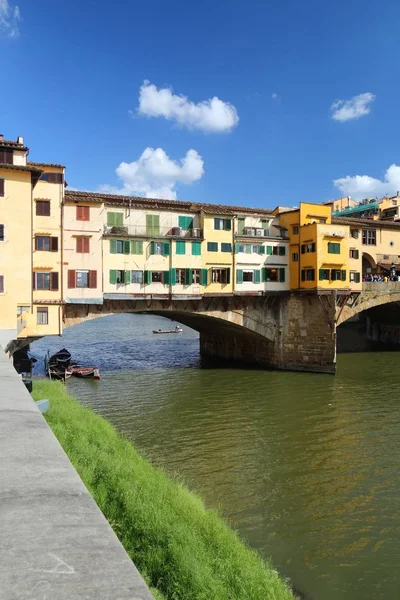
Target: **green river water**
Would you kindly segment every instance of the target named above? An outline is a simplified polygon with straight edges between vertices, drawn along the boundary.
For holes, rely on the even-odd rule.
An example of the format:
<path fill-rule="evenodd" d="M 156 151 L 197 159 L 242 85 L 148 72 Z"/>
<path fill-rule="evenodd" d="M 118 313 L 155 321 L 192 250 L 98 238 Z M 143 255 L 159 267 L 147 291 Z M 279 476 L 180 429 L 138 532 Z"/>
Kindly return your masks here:
<path fill-rule="evenodd" d="M 315 600 L 400 599 L 400 488 L 399 465 L 400 411 L 400 383 L 397 379 L 400 357 L 398 353 L 339 354 L 337 376 L 251 370 L 232 370 L 201 366 L 197 333 L 187 329 L 180 336 L 152 336 L 152 329 L 170 327 L 171 323 L 159 317 L 138 315 L 118 315 L 100 319 L 66 330 L 63 339 L 43 339 L 32 345 L 32 352 L 39 357 L 64 345 L 82 362 L 100 364 L 102 381 L 69 380 L 68 388 L 71 393 L 110 421 L 155 463 L 184 479 L 188 486 L 202 494 L 209 506 L 218 507 L 223 515 L 248 543 L 263 554 L 309 598 Z"/>

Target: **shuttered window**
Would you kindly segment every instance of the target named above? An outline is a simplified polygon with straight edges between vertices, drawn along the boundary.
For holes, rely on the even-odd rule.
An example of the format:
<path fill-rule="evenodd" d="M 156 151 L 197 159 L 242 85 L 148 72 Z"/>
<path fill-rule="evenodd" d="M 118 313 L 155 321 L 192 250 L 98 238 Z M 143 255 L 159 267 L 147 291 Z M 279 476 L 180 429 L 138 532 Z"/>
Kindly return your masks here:
<path fill-rule="evenodd" d="M 332 242 L 328 242 L 328 253 L 333 254 L 340 254 L 340 243 Z"/>
<path fill-rule="evenodd" d="M 90 251 L 90 238 L 86 237 L 77 237 L 76 240 L 76 252 L 79 253 L 89 253 Z"/>
<path fill-rule="evenodd" d="M 185 241 L 176 241 L 176 254 L 179 255 L 185 255 L 186 251 L 186 246 Z"/>
<path fill-rule="evenodd" d="M 193 228 L 193 217 L 187 216 L 179 216 L 178 223 L 180 228 L 185 229 L 183 230 L 188 230 Z"/>
<path fill-rule="evenodd" d="M 143 253 L 143 242 L 141 241 L 131 241 L 131 254 L 142 255 Z"/>
<path fill-rule="evenodd" d="M 142 284 L 143 282 L 143 271 L 137 270 L 132 270 L 131 273 L 131 283 Z"/>
<path fill-rule="evenodd" d="M 159 215 L 155 215 L 147 214 L 146 217 L 146 234 L 152 237 L 161 235 L 160 234 L 160 219 Z"/>
<path fill-rule="evenodd" d="M 150 254 L 152 255 L 156 255 L 169 256 L 170 254 L 170 243 L 168 242 L 151 242 L 150 247 Z"/>
<path fill-rule="evenodd" d="M 238 235 L 243 235 L 245 226 L 245 219 L 243 218 L 238 218 Z"/>
<path fill-rule="evenodd" d="M 0 241 L 5 241 L 5 226 L 4 224 L 0 224 Z"/>
<path fill-rule="evenodd" d="M 37 324 L 40 325 L 47 325 L 49 321 L 48 318 L 48 307 L 38 307 L 37 310 Z"/>
<path fill-rule="evenodd" d="M 212 252 L 218 252 L 218 243 L 216 242 L 207 242 L 207 251 Z"/>
<path fill-rule="evenodd" d="M 97 288 L 97 271 L 93 270 L 78 270 L 76 271 L 68 271 L 74 274 L 70 277 L 75 280 L 70 282 L 74 284 L 73 286 L 69 286 L 67 287 L 88 288 Z"/>
<path fill-rule="evenodd" d="M 123 213 L 121 212 L 107 212 L 107 225 L 111 227 L 123 227 Z"/>
<path fill-rule="evenodd" d="M 5 195 L 5 180 L 2 178 L 0 178 L 0 197 L 4 197 Z"/>
<path fill-rule="evenodd" d="M 44 172 L 40 177 L 40 179 L 48 182 L 49 183 L 56 183 L 60 184 L 63 183 L 63 175 L 62 173 L 58 173 Z"/>
<path fill-rule="evenodd" d="M 201 269 L 201 275 L 200 284 L 203 286 L 207 286 L 208 284 L 208 270 L 206 269 Z"/>
<path fill-rule="evenodd" d="M 4 294 L 5 289 L 4 286 L 4 276 L 2 275 L 0 275 L 0 294 Z"/>
<path fill-rule="evenodd" d="M 13 164 L 13 151 L 10 149 L 0 149 L 0 164 Z"/>
<path fill-rule="evenodd" d="M 232 251 L 232 245 L 229 243 L 221 243 L 221 251 L 223 252 L 227 252 L 231 253 Z"/>
<path fill-rule="evenodd" d="M 214 229 L 217 230 L 223 230 L 230 231 L 231 229 L 231 219 L 214 218 Z"/>
<path fill-rule="evenodd" d="M 285 256 L 286 254 L 286 247 L 284 246 L 280 246 L 278 247 L 279 255 L 281 256 Z"/>
<path fill-rule="evenodd" d="M 76 220 L 81 221 L 89 221 L 90 219 L 90 207 L 88 206 L 77 206 L 76 209 Z"/>
<path fill-rule="evenodd" d="M 59 287 L 59 276 L 58 272 L 37 272 L 33 274 L 33 290 L 41 290 L 58 291 Z"/>
<path fill-rule="evenodd" d="M 195 241 L 193 241 L 192 244 L 192 255 L 196 256 L 200 256 L 201 254 L 201 242 Z"/>
<path fill-rule="evenodd" d="M 39 216 L 50 216 L 50 201 L 46 200 L 37 200 L 36 203 L 36 215 Z"/>

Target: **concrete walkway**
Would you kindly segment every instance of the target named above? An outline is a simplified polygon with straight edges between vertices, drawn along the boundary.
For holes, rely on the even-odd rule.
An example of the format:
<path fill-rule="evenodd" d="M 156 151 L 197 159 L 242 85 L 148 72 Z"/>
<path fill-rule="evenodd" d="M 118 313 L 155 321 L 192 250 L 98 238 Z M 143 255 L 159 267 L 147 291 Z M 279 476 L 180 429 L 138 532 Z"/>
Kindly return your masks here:
<path fill-rule="evenodd" d="M 0 347 L 0 598 L 4 600 L 154 600 L 137 570 L 89 493 L 4 353 Z"/>

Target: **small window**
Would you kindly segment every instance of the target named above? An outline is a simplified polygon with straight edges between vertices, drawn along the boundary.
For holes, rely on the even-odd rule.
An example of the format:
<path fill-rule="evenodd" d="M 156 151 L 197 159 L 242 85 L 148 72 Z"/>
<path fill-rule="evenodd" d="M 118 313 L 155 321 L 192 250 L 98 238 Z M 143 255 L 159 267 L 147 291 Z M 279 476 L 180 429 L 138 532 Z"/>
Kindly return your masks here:
<path fill-rule="evenodd" d="M 193 217 L 187 216 L 179 216 L 178 219 L 178 224 L 181 229 L 186 230 L 193 229 Z"/>
<path fill-rule="evenodd" d="M 30 305 L 18 305 L 17 308 L 17 316 L 20 316 L 26 312 L 29 312 L 30 310 Z"/>
<path fill-rule="evenodd" d="M 353 239 L 358 239 L 359 237 L 359 230 L 355 229 L 351 229 L 350 232 L 351 237 L 355 238 Z"/>
<path fill-rule="evenodd" d="M 211 279 L 212 283 L 215 283 L 226 284 L 230 283 L 230 269 L 228 268 L 221 268 L 223 269 L 216 268 L 212 268 L 211 273 Z"/>
<path fill-rule="evenodd" d="M 63 182 L 63 175 L 62 173 L 58 173 L 44 172 L 40 177 L 40 179 L 48 182 L 49 183 L 57 183 L 62 184 Z"/>
<path fill-rule="evenodd" d="M 295 253 L 292 253 L 292 261 L 294 262 L 298 262 L 299 260 L 299 255 L 296 251 Z"/>
<path fill-rule="evenodd" d="M 298 235 L 299 231 L 299 226 L 297 225 L 293 225 L 292 228 L 292 234 L 294 235 Z"/>
<path fill-rule="evenodd" d="M 119 212 L 120 213 L 108 212 L 107 213 L 107 225 L 110 227 L 123 227 L 123 213 Z"/>
<path fill-rule="evenodd" d="M 117 284 L 121 284 L 125 282 L 125 271 L 123 270 L 116 270 L 116 282 Z"/>
<path fill-rule="evenodd" d="M 162 283 L 163 279 L 163 272 L 152 271 L 151 274 L 151 282 L 154 283 Z"/>
<path fill-rule="evenodd" d="M 315 252 L 316 248 L 316 246 L 315 242 L 309 242 L 311 243 L 303 244 L 301 246 L 301 253 L 303 254 L 307 253 L 311 253 Z"/>
<path fill-rule="evenodd" d="M 37 324 L 40 325 L 46 325 L 49 323 L 48 316 L 48 308 L 46 307 L 38 307 L 37 310 Z"/>
<path fill-rule="evenodd" d="M 176 241 L 176 254 L 179 255 L 185 255 L 186 251 L 186 246 L 185 241 Z"/>
<path fill-rule="evenodd" d="M 325 224 L 326 222 L 326 218 L 321 218 L 317 221 L 321 224 Z"/>
<path fill-rule="evenodd" d="M 87 271 L 81 271 L 77 270 L 76 273 L 76 287 L 84 288 L 88 288 L 89 286 L 89 276 L 88 278 L 89 272 Z"/>
<path fill-rule="evenodd" d="M 143 284 L 143 271 L 137 270 L 132 270 L 131 273 L 131 283 L 142 284 Z"/>
<path fill-rule="evenodd" d="M 329 269 L 320 269 L 319 272 L 319 280 L 322 281 L 326 280 L 329 281 L 330 277 L 330 273 Z"/>
<path fill-rule="evenodd" d="M 340 243 L 334 242 L 328 242 L 328 253 L 333 254 L 340 254 Z"/>
<path fill-rule="evenodd" d="M 350 249 L 350 258 L 357 259 L 359 258 L 359 250 L 357 249 Z"/>
<path fill-rule="evenodd" d="M 37 200 L 36 203 L 36 215 L 39 216 L 50 216 L 50 201 L 48 200 Z"/>
<path fill-rule="evenodd" d="M 223 252 L 227 252 L 231 253 L 232 251 L 232 247 L 231 243 L 221 243 L 221 251 Z"/>
<path fill-rule="evenodd" d="M 364 229 L 363 228 L 362 235 L 362 243 L 365 245 L 376 245 L 376 230 Z"/>
<path fill-rule="evenodd" d="M 266 268 L 265 275 L 265 281 L 268 282 L 278 282 L 278 269 L 272 268 Z"/>
<path fill-rule="evenodd" d="M 76 220 L 83 221 L 89 221 L 90 219 L 90 207 L 88 206 L 77 206 L 76 209 Z"/>
<path fill-rule="evenodd" d="M 141 241 L 131 241 L 131 254 L 142 255 L 143 253 L 143 242 Z"/>
<path fill-rule="evenodd" d="M 5 195 L 5 180 L 2 178 L 0 178 L 0 197 L 4 197 Z"/>
<path fill-rule="evenodd" d="M 195 284 L 200 284 L 201 274 L 201 270 L 199 269 L 193 269 L 192 278 L 192 283 Z"/>
<path fill-rule="evenodd" d="M 201 242 L 197 241 L 193 241 L 192 244 L 192 255 L 196 256 L 200 256 L 201 254 Z"/>
<path fill-rule="evenodd" d="M 244 270 L 243 273 L 243 282 L 253 282 L 254 278 L 254 271 L 250 270 Z"/>
<path fill-rule="evenodd" d="M 59 276 L 58 272 L 35 272 L 33 275 L 33 286 L 34 290 L 42 290 L 57 291 L 59 288 Z"/>
<path fill-rule="evenodd" d="M 217 230 L 223 230 L 230 231 L 231 229 L 231 219 L 214 218 L 214 229 Z"/>
<path fill-rule="evenodd" d="M 155 215 L 147 214 L 146 217 L 146 232 L 150 237 L 159 236 L 160 234 L 160 217 L 159 215 Z M 121 212 L 121 217 L 123 217 L 122 213 Z"/>
<path fill-rule="evenodd" d="M 154 245 L 154 254 L 158 255 L 162 255 L 163 253 L 163 243 L 161 242 L 155 242 Z"/>
<path fill-rule="evenodd" d="M 77 237 L 76 240 L 76 252 L 79 253 L 89 253 L 90 251 L 90 238 L 86 237 Z"/>
<path fill-rule="evenodd" d="M 4 276 L 5 275 L 0 275 L 0 294 L 4 294 L 5 293 Z"/>
<path fill-rule="evenodd" d="M 218 252 L 218 243 L 216 242 L 208 242 L 207 245 L 207 250 L 210 252 Z"/>
<path fill-rule="evenodd" d="M 123 253 L 124 245 L 122 240 L 117 240 L 116 243 L 116 253 L 122 254 Z"/>
<path fill-rule="evenodd" d="M 0 224 L 0 241 L 5 241 L 5 226 L 4 224 Z"/>
<path fill-rule="evenodd" d="M 0 149 L 0 164 L 13 164 L 13 151 L 10 149 Z"/>
<path fill-rule="evenodd" d="M 185 285 L 186 281 L 185 276 L 185 269 L 176 269 L 176 283 L 179 284 Z"/>
<path fill-rule="evenodd" d="M 301 272 L 301 280 L 304 281 L 315 281 L 315 270 L 313 269 L 303 269 Z"/>
<path fill-rule="evenodd" d="M 41 251 L 50 251 L 50 244 L 51 244 L 49 236 L 36 236 L 35 239 L 36 250 Z"/>

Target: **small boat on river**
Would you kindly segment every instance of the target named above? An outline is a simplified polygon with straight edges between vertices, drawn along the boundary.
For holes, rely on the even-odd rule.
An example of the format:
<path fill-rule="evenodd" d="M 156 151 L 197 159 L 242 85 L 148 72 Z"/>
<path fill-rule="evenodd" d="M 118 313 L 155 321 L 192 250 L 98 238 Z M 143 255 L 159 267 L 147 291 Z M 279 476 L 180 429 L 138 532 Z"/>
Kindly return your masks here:
<path fill-rule="evenodd" d="M 51 367 L 52 366 L 48 366 L 47 372 L 48 376 L 51 380 L 60 380 L 65 382 L 68 379 L 72 376 L 72 371 L 68 368 L 59 367 L 55 366 Z"/>
<path fill-rule="evenodd" d="M 160 330 L 162 329 L 157 330 L 153 330 L 153 334 L 173 334 L 182 333 L 183 331 L 182 327 L 176 326 L 176 328 L 172 330 Z"/>
<path fill-rule="evenodd" d="M 68 370 L 71 371 L 72 376 L 84 378 L 93 378 L 99 380 L 100 378 L 99 367 L 86 367 L 78 365 L 71 365 Z"/>
<path fill-rule="evenodd" d="M 64 382 L 72 376 L 84 378 L 89 378 L 100 379 L 99 367 L 85 366 L 71 360 L 71 353 L 66 349 L 64 348 L 50 356 L 48 352 L 44 362 L 46 372 L 50 379 L 56 379 L 64 381 Z"/>

